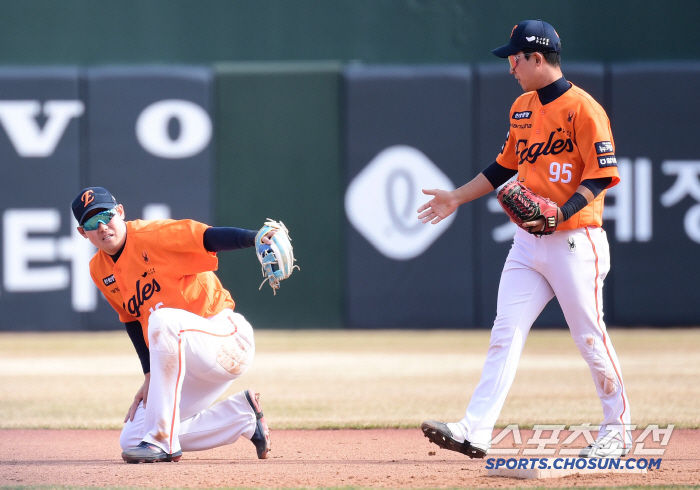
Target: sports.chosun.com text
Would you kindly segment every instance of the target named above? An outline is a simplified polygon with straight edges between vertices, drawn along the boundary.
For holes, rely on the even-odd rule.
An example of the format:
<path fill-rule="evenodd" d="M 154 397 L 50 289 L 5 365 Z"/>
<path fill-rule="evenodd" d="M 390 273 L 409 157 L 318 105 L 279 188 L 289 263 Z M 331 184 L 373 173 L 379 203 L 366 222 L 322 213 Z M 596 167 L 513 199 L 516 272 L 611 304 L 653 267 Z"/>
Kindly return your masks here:
<path fill-rule="evenodd" d="M 639 469 L 660 469 L 662 458 L 637 458 L 622 459 L 606 458 L 507 458 L 487 458 L 485 469 L 499 469 L 503 468 L 510 469 L 626 469 L 630 470 Z"/>

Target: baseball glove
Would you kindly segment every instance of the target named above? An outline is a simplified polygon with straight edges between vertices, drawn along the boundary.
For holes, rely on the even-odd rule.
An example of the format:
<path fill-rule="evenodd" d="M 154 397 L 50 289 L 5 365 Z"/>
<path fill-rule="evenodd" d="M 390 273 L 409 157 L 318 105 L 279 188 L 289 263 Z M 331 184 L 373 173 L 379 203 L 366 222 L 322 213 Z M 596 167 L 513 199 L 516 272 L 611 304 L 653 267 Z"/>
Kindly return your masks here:
<path fill-rule="evenodd" d="M 259 290 L 268 281 L 275 295 L 280 286 L 280 281 L 289 277 L 295 268 L 300 269 L 294 264 L 295 260 L 292 247 L 287 229 L 282 222 L 278 222 L 268 218 L 264 225 L 258 232 L 255 239 L 255 244 L 256 254 L 261 264 L 262 270 L 262 274 L 265 278 L 261 284 Z M 277 231 L 271 239 L 272 245 L 269 245 L 262 242 L 262 237 L 273 229 Z"/>
<path fill-rule="evenodd" d="M 506 213 L 515 224 L 526 231 L 537 236 L 548 235 L 555 232 L 557 225 L 557 215 L 558 207 L 554 202 L 544 197 L 537 194 L 517 181 L 511 181 L 502 187 L 497 196 L 498 201 Z M 536 220 L 541 217 L 544 217 L 544 229 L 537 231 L 533 231 L 529 228 L 523 227 L 523 223 Z"/>

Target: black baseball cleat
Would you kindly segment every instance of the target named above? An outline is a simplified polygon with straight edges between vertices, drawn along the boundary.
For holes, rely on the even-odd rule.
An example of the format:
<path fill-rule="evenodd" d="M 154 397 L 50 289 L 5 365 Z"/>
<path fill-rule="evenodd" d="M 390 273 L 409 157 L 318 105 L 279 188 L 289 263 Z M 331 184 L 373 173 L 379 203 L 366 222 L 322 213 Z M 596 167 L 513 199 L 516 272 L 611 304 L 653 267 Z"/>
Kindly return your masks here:
<path fill-rule="evenodd" d="M 271 451 L 270 435 L 269 428 L 265 420 L 259 401 L 259 394 L 255 393 L 251 390 L 246 390 L 245 395 L 247 400 L 254 412 L 256 417 L 256 428 L 251 440 L 256 448 L 257 454 L 259 459 L 266 459 L 269 451 Z"/>
<path fill-rule="evenodd" d="M 459 442 L 454 438 L 452 433 L 446 424 L 434 421 L 426 421 L 421 424 L 421 429 L 426 437 L 433 443 L 444 449 L 455 451 L 466 455 L 472 458 L 485 458 L 487 451 L 472 445 L 469 441 Z"/>
<path fill-rule="evenodd" d="M 129 449 L 122 452 L 122 457 L 125 462 L 134 464 L 141 463 L 168 462 L 178 462 L 182 455 L 182 451 L 180 450 L 172 454 L 167 453 L 157 446 L 143 441 L 137 446 Z"/>

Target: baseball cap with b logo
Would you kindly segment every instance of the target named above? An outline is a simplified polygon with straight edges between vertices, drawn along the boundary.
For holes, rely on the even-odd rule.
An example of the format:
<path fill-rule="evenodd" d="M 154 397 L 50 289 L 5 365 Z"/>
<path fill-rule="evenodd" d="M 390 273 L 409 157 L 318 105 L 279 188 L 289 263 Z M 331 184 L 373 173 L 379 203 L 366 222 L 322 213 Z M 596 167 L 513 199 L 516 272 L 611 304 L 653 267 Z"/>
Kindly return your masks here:
<path fill-rule="evenodd" d="M 73 213 L 76 219 L 81 226 L 86 215 L 93 209 L 111 209 L 117 206 L 117 202 L 113 196 L 105 189 L 101 187 L 90 187 L 84 189 L 76 196 L 71 205 Z"/>
<path fill-rule="evenodd" d="M 492 50 L 493 54 L 501 58 L 506 58 L 521 51 L 532 52 L 554 52 L 561 53 L 561 41 L 556 31 L 550 24 L 538 19 L 539 20 L 526 20 L 519 23 L 513 28 L 509 43 L 496 49 Z"/>

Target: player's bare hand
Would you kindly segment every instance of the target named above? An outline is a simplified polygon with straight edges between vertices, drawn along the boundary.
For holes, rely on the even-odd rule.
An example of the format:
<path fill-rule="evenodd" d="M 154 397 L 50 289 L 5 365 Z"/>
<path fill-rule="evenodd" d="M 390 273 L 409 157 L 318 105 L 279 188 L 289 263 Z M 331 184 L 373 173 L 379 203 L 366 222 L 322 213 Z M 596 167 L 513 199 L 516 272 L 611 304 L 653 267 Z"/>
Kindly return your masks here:
<path fill-rule="evenodd" d="M 545 227 L 544 222 L 544 216 L 543 216 L 533 221 L 526 221 L 523 225 L 524 228 L 528 228 L 528 233 L 535 233 L 539 231 L 543 231 Z M 561 208 L 557 208 L 557 223 L 564 223 L 564 216 L 561 212 Z"/>
<path fill-rule="evenodd" d="M 436 224 L 451 215 L 457 208 L 459 204 L 453 197 L 452 192 L 439 189 L 432 189 L 428 190 L 424 189 L 422 191 L 424 194 L 433 196 L 433 199 L 419 207 L 417 211 L 419 213 L 418 218 L 424 223 L 430 222 Z"/>
<path fill-rule="evenodd" d="M 262 243 L 264 243 L 268 245 L 272 245 L 272 243 L 271 238 L 277 233 L 277 229 L 272 229 L 261 238 Z"/>
<path fill-rule="evenodd" d="M 529 233 L 533 233 L 543 231 L 545 227 L 545 217 L 541 217 L 533 221 L 525 222 L 521 225 L 525 228 L 528 228 Z"/>
<path fill-rule="evenodd" d="M 533 233 L 543 231 L 545 228 L 545 217 L 541 217 L 536 220 L 525 222 L 522 225 L 523 227 L 528 228 L 529 233 Z M 561 213 L 561 208 L 557 208 L 557 223 L 561 223 L 564 221 L 562 211 Z"/>
<path fill-rule="evenodd" d="M 124 423 L 128 420 L 133 421 L 135 414 L 140 402 L 143 401 L 144 408 L 146 407 L 147 401 L 150 382 L 150 373 L 147 373 L 143 384 L 137 392 L 125 418 Z"/>

